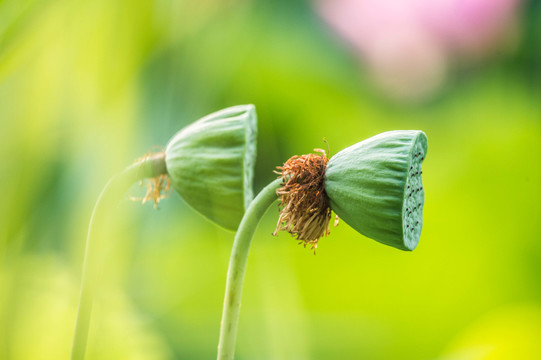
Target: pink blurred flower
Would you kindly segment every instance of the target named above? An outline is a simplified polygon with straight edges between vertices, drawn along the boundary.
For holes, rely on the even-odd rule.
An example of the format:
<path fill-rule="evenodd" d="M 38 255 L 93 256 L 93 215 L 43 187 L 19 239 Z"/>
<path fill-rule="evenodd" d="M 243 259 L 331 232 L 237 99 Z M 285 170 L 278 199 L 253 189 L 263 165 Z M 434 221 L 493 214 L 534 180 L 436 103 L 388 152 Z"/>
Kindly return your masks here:
<path fill-rule="evenodd" d="M 428 97 L 443 85 L 449 66 L 455 62 L 476 59 L 490 52 L 508 30 L 515 16 L 520 0 L 319 0 L 316 4 L 317 9 L 325 21 L 340 35 L 351 44 L 359 56 L 366 63 L 375 82 L 387 93 L 396 98 L 406 100 L 416 100 Z"/>
<path fill-rule="evenodd" d="M 421 17 L 428 30 L 434 32 L 439 38 L 450 50 L 455 51 L 460 55 L 479 56 L 491 50 L 494 46 L 508 30 L 515 17 L 520 0 L 444 0 L 432 1 L 424 0 Z"/>

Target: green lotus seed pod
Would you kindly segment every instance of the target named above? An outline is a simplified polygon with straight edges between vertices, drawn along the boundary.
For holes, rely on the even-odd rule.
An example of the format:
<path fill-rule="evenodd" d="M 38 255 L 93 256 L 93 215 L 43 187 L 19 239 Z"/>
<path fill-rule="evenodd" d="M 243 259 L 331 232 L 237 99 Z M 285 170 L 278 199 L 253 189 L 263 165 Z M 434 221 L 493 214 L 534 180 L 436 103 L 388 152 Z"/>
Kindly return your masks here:
<path fill-rule="evenodd" d="M 327 166 L 325 180 L 325 190 L 330 200 L 331 209 L 354 229 L 366 236 L 382 243 L 404 250 L 414 250 L 418 243 L 423 223 L 422 215 L 424 203 L 424 192 L 421 175 L 421 166 L 427 151 L 427 138 L 423 131 L 403 130 L 387 132 L 380 134 L 342 150 L 330 159 Z"/>
<path fill-rule="evenodd" d="M 178 132 L 170 141 L 166 148 L 166 165 L 173 187 L 190 206 L 212 221 L 227 229 L 236 230 L 246 209 L 253 199 L 252 184 L 256 152 L 257 119 L 254 105 L 239 105 L 213 113 L 197 121 Z"/>

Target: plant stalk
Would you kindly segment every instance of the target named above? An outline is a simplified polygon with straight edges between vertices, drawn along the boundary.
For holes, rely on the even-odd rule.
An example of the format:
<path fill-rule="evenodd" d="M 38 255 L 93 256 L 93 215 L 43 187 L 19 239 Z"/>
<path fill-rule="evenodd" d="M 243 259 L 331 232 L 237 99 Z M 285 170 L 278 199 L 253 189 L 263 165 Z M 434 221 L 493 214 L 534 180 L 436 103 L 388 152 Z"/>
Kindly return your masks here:
<path fill-rule="evenodd" d="M 99 195 L 92 212 L 87 235 L 83 267 L 81 287 L 78 307 L 71 353 L 71 360 L 84 360 L 88 335 L 95 292 L 99 278 L 99 271 L 103 261 L 100 251 L 102 247 L 102 242 L 96 234 L 96 224 L 106 221 L 110 208 L 121 200 L 124 193 L 137 181 L 167 173 L 165 162 L 165 153 L 158 153 L 143 158 L 130 166 L 120 173 L 112 177 L 107 183 Z"/>
<path fill-rule="evenodd" d="M 257 226 L 260 220 L 266 211 L 277 199 L 276 191 L 282 184 L 282 179 L 278 178 L 265 187 L 250 204 L 243 217 L 235 237 L 229 264 L 220 333 L 217 358 L 220 360 L 229 360 L 234 358 L 235 347 L 243 284 L 249 251 L 252 239 Z"/>

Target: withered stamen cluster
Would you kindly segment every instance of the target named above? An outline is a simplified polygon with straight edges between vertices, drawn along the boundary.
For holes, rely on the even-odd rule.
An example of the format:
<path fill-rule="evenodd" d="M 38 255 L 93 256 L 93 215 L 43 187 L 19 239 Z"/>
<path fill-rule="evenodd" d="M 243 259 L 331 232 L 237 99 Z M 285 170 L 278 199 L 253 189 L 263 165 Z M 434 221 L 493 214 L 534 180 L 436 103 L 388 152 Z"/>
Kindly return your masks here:
<path fill-rule="evenodd" d="M 319 238 L 329 234 L 329 222 L 331 218 L 331 211 L 328 197 L 325 192 L 325 172 L 328 159 L 324 150 L 314 148 L 315 152 L 321 153 L 321 155 L 311 154 L 291 157 L 282 167 L 277 167 L 283 180 L 283 186 L 277 190 L 277 194 L 281 199 L 280 205 L 281 209 L 277 227 L 273 235 L 277 235 L 278 231 L 283 230 L 287 231 L 303 243 L 306 248 L 307 244 L 315 252 Z"/>
<path fill-rule="evenodd" d="M 131 197 L 130 200 L 140 202 L 144 204 L 148 201 L 153 201 L 155 210 L 157 208 L 160 200 L 170 197 L 171 180 L 167 174 L 161 174 L 157 176 L 146 180 L 147 192 L 143 198 Z M 150 152 L 135 161 L 135 163 L 141 163 L 145 160 L 157 154 Z M 144 181 L 142 179 L 139 185 L 143 186 Z"/>
<path fill-rule="evenodd" d="M 148 201 L 153 201 L 155 210 L 158 206 L 159 202 L 163 199 L 168 198 L 170 194 L 170 180 L 167 174 L 162 174 L 153 178 L 147 179 L 147 185 L 146 183 L 147 190 L 146 195 L 142 198 L 131 197 L 131 200 L 136 201 L 140 201 L 143 205 Z M 141 185 L 143 185 L 143 181 L 141 181 Z"/>

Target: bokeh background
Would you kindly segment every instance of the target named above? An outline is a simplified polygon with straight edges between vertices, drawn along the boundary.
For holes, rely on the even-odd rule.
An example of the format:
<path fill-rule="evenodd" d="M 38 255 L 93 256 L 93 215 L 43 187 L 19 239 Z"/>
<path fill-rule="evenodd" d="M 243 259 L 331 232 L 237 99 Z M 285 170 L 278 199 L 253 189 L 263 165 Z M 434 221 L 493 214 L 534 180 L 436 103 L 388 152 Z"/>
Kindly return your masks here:
<path fill-rule="evenodd" d="M 275 177 L 272 170 L 293 155 L 324 147 L 327 138 L 331 154 L 377 133 L 394 129 L 423 129 L 429 137 L 429 150 L 423 171 L 426 193 L 424 230 L 418 248 L 410 253 L 387 247 L 358 234 L 343 222 L 321 241 L 316 257 L 287 234 L 271 237 L 278 213 L 275 207 L 265 215 L 254 240 L 246 278 L 237 349 L 237 359 L 541 359 L 541 1 L 508 0 L 356 0 L 155 0 L 0 0 L 0 359 L 68 359 L 77 304 L 86 231 L 93 203 L 108 178 L 156 146 L 163 146 L 176 131 L 206 114 L 230 105 L 254 103 L 259 117 L 258 153 L 255 187 L 256 192 Z M 110 227 L 103 234 L 110 245 L 88 345 L 88 359 L 210 359 L 215 357 L 228 259 L 234 235 L 199 217 L 175 193 L 156 209 L 128 200 L 145 192 L 135 184 L 113 213 Z"/>

